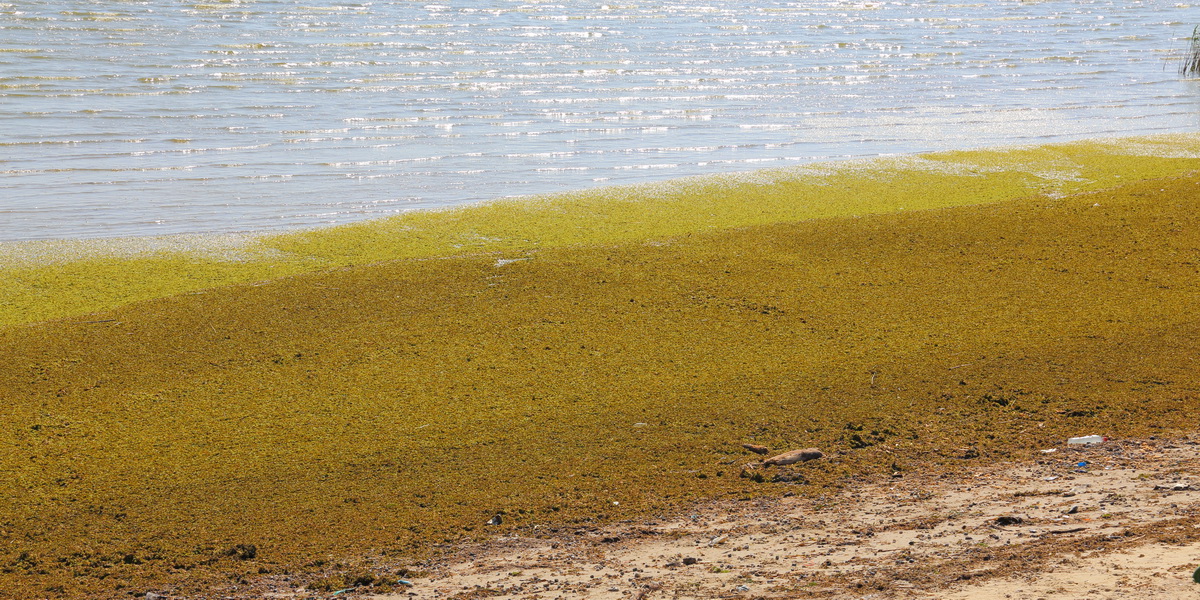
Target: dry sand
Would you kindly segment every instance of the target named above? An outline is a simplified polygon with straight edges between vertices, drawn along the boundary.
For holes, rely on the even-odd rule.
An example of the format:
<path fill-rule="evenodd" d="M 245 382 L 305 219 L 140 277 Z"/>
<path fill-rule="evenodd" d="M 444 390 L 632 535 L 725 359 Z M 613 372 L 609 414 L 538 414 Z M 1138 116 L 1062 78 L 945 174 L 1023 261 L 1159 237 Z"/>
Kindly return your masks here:
<path fill-rule="evenodd" d="M 1182 440 L 1109 441 L 1096 446 L 1048 449 L 1036 464 L 1001 464 L 964 475 L 933 478 L 912 472 L 860 483 L 826 497 L 721 502 L 697 507 L 676 519 L 621 523 L 612 527 L 551 532 L 527 531 L 525 537 L 503 537 L 483 545 L 464 547 L 420 567 L 428 571 L 400 593 L 371 597 L 380 600 L 468 598 L 627 599 L 794 598 L 927 598 L 962 599 L 1191 598 L 1200 596 L 1200 585 L 1192 582 L 1192 572 L 1200 562 L 1200 531 L 1193 522 L 1200 500 L 1200 479 L 1196 479 L 1200 434 Z M 330 597 L 335 594 L 275 589 L 272 598 Z M 346 589 L 338 597 L 369 597 Z"/>

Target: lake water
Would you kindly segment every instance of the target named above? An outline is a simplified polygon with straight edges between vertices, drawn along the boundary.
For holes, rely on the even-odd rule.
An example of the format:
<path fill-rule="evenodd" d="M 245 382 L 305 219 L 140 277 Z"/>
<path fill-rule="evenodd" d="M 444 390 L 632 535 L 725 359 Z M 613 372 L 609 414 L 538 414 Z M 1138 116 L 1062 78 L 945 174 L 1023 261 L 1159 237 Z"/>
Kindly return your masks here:
<path fill-rule="evenodd" d="M 1092 1 L 876 2 L 747 0 L 740 2 L 428 1 L 315 2 L 288 0 L 226 0 L 198 3 L 162 0 L 90 1 L 0 1 L 0 241 L 275 230 L 332 224 L 496 198 L 855 157 L 1200 129 L 1200 82 L 1179 77 L 1176 63 L 1200 17 L 1200 8 L 1177 2 Z"/>

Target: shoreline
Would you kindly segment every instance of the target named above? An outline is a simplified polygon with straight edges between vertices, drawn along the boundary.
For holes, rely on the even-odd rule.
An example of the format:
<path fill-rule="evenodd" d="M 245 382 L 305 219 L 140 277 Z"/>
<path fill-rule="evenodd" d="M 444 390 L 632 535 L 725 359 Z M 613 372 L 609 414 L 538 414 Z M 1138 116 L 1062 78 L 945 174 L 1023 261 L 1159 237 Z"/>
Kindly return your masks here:
<path fill-rule="evenodd" d="M 301 236 L 404 219 L 414 214 L 441 214 L 472 210 L 485 205 L 559 204 L 577 197 L 626 198 L 676 194 L 679 190 L 750 185 L 770 185 L 784 180 L 826 177 L 836 173 L 856 173 L 868 178 L 871 171 L 886 172 L 908 168 L 919 170 L 931 168 L 931 164 L 921 165 L 928 157 L 945 163 L 945 173 L 951 173 L 958 169 L 980 169 L 980 164 L 1008 155 L 1076 148 L 1088 148 L 1081 155 L 1086 162 L 1089 152 L 1107 153 L 1137 157 L 1200 159 L 1200 132 L 1173 132 L 1149 134 L 1093 136 L 1043 143 L 1011 144 L 860 157 L 817 160 L 786 166 L 776 166 L 709 174 L 691 175 L 638 183 L 606 184 L 555 193 L 497 197 L 469 204 L 410 210 L 400 214 L 344 223 L 275 230 L 201 232 L 15 240 L 0 240 L 0 266 L 20 257 L 28 246 L 37 260 L 63 261 L 51 253 L 67 254 L 66 260 L 108 257 L 130 257 L 161 253 L 219 254 L 262 238 Z M 1069 169 L 1082 165 L 1046 165 L 1041 174 L 1048 179 L 1070 179 Z M 1029 167 L 1015 163 L 1005 166 L 1018 171 Z M 1063 193 L 1085 191 L 1084 186 Z M 1173 174 L 1170 167 L 1159 176 Z M 1001 170 L 1005 167 L 992 166 L 990 170 Z"/>
<path fill-rule="evenodd" d="M 725 229 L 811 220 L 968 206 L 1029 197 L 1055 198 L 1117 186 L 1127 181 L 1180 175 L 1200 168 L 1200 134 L 1165 134 L 1139 137 L 1101 138 L 1037 146 L 1009 146 L 814 164 L 586 190 L 549 196 L 495 200 L 464 207 L 412 212 L 395 217 L 287 233 L 199 235 L 0 243 L 0 274 L 15 284 L 0 290 L 0 326 L 76 316 L 144 300 L 331 269 L 396 260 L 494 253 L 524 253 L 575 245 L 624 244 Z"/>
<path fill-rule="evenodd" d="M 817 447 L 833 458 L 788 469 L 797 501 L 814 502 L 868 480 L 961 476 L 1001 464 L 1037 460 L 1068 437 L 1100 431 L 1118 440 L 1166 439 L 1194 431 L 1200 388 L 1194 363 L 1200 337 L 1191 309 L 1200 292 L 1196 251 L 1200 246 L 1200 176 L 1193 173 L 1056 198 L 1037 196 L 969 206 L 730 227 L 655 238 L 355 264 L 147 299 L 97 313 L 0 328 L 0 401 L 11 408 L 0 416 L 0 515 L 0 597 L 115 598 L 152 592 L 192 598 L 226 586 L 284 577 L 304 586 L 334 571 L 379 577 L 464 544 L 545 528 L 573 531 L 650 520 L 705 501 L 766 502 L 784 491 L 740 475 L 747 442 L 777 449 Z"/>

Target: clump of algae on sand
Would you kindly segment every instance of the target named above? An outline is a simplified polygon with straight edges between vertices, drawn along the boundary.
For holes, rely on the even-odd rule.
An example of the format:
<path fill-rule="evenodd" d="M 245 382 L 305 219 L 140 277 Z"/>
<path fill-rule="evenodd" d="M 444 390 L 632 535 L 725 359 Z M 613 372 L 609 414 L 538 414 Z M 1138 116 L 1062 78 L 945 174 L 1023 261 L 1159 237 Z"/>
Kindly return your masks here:
<path fill-rule="evenodd" d="M 1081 432 L 1133 437 L 1191 427 L 1200 385 L 1192 359 L 1200 348 L 1200 326 L 1191 315 L 1200 286 L 1200 180 L 1194 176 L 1136 177 L 1122 170 L 1123 185 L 1058 197 L 1025 193 L 942 210 L 907 210 L 724 227 L 700 226 L 670 235 L 566 242 L 550 231 L 536 250 L 469 247 L 407 259 L 371 262 L 368 246 L 327 259 L 332 268 L 146 300 L 86 316 L 0 328 L 0 445 L 0 596 L 122 597 L 153 588 L 185 593 L 219 583 L 290 574 L 298 579 L 351 568 L 379 574 L 429 554 L 436 545 L 501 531 L 527 533 L 669 512 L 697 499 L 781 493 L 780 486 L 738 477 L 747 440 L 777 449 L 820 446 L 831 458 L 799 467 L 790 489 L 807 494 L 871 473 L 970 469 L 973 464 L 1023 458 Z M 503 526 L 483 525 L 500 512 Z"/>
<path fill-rule="evenodd" d="M 231 284 L 265 280 L 329 268 L 408 258 L 433 257 L 493 252 L 517 252 L 579 244 L 607 244 L 656 239 L 721 228 L 979 204 L 1030 196 L 1052 197 L 1108 187 L 1126 181 L 1182 174 L 1200 166 L 1200 135 L 1170 135 L 1037 146 L 934 153 L 693 178 L 655 184 L 603 188 L 553 196 L 491 202 L 454 210 L 420 212 L 340 227 L 267 236 L 185 236 L 178 238 L 0 244 L 0 325 L 32 322 L 113 308 L 131 302 Z"/>

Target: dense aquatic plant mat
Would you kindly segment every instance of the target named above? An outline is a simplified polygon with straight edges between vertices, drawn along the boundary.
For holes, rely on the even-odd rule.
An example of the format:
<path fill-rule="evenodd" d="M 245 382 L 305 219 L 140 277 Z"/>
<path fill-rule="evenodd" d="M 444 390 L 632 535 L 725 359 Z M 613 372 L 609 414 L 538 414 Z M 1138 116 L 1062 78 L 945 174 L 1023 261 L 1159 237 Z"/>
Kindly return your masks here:
<path fill-rule="evenodd" d="M 1200 401 L 1200 317 L 1200 177 L 1151 180 L 1059 199 L 1033 198 L 965 207 L 750 226 L 653 240 L 360 265 L 140 302 L 98 314 L 0 328 L 0 597 L 127 597 L 155 589 L 193 597 L 201 587 L 291 575 L 296 582 L 340 567 L 373 577 L 426 555 L 441 543 L 514 530 L 526 533 L 673 511 L 696 499 L 820 491 L 862 474 L 949 471 L 1028 457 L 1073 435 L 1144 436 L 1194 428 Z M 743 441 L 779 449 L 819 446 L 830 458 L 798 467 L 800 482 L 785 486 L 739 477 Z M 483 525 L 500 512 L 503 525 Z"/>
<path fill-rule="evenodd" d="M 1176 175 L 1200 168 L 1200 134 L 1076 142 L 1041 146 L 933 153 L 916 156 L 830 163 L 722 176 L 698 177 L 648 185 L 604 188 L 548 197 L 492 202 L 454 210 L 420 212 L 340 227 L 257 238 L 231 245 L 221 237 L 216 245 L 201 238 L 81 242 L 0 244 L 0 324 L 31 322 L 113 308 L 129 302 L 241 282 L 258 281 L 334 267 L 398 259 L 527 250 L 577 244 L 610 244 L 667 237 L 729 227 L 988 203 L 1028 196 L 1057 196 L 1108 187 L 1125 181 Z"/>

